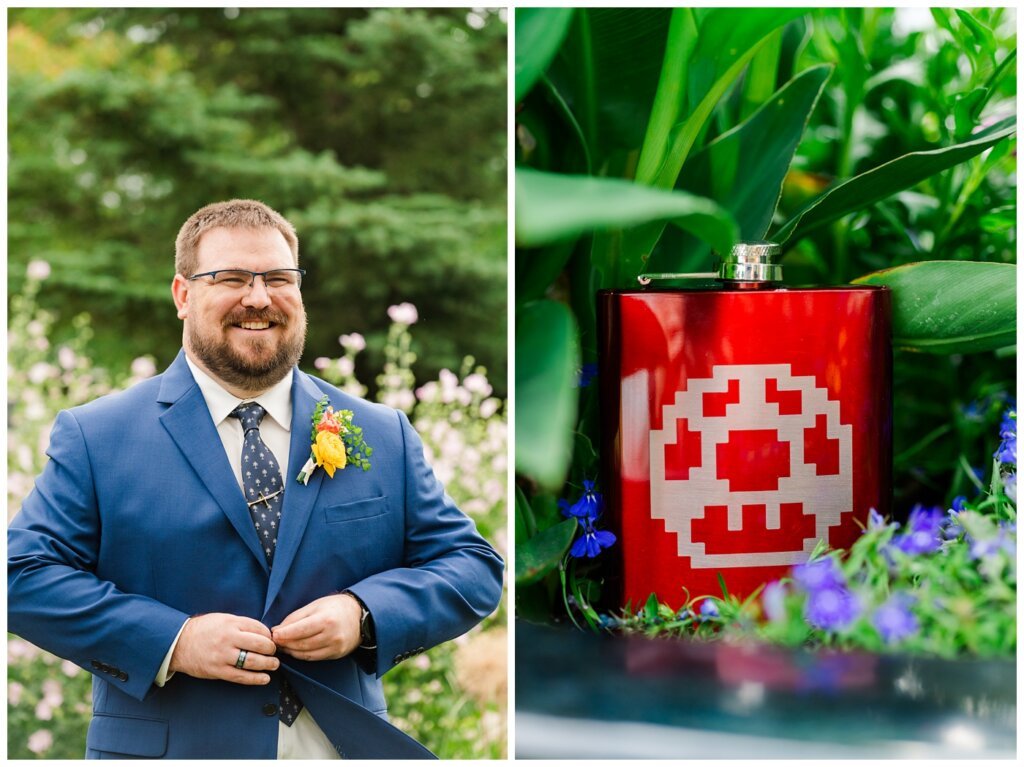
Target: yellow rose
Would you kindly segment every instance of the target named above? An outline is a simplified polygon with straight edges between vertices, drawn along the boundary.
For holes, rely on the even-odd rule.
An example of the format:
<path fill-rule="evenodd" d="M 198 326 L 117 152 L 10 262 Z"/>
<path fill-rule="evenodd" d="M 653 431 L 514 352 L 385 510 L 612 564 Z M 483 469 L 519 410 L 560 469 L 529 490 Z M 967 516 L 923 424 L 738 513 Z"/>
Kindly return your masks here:
<path fill-rule="evenodd" d="M 339 435 L 328 431 L 321 431 L 317 433 L 315 443 L 312 447 L 312 452 L 318 466 L 322 466 L 327 472 L 332 479 L 337 469 L 342 469 L 346 466 L 347 458 L 345 446 Z"/>

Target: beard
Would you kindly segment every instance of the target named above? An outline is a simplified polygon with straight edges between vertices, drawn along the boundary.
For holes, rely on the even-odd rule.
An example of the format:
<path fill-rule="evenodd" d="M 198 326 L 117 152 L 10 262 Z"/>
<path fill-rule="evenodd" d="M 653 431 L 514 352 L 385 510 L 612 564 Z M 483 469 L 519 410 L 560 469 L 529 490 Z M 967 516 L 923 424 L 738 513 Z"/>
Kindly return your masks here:
<path fill-rule="evenodd" d="M 187 333 L 190 349 L 210 373 L 226 383 L 246 392 L 264 392 L 283 379 L 298 362 L 303 352 L 307 327 L 305 312 L 302 308 L 291 323 L 282 313 L 270 310 L 258 310 L 239 312 L 226 317 L 221 326 L 226 330 L 233 325 L 248 321 L 269 321 L 282 329 L 282 337 L 275 350 L 271 339 L 254 338 L 246 341 L 247 353 L 240 354 L 226 336 L 215 337 L 213 333 L 204 334 L 194 323 L 187 323 Z"/>

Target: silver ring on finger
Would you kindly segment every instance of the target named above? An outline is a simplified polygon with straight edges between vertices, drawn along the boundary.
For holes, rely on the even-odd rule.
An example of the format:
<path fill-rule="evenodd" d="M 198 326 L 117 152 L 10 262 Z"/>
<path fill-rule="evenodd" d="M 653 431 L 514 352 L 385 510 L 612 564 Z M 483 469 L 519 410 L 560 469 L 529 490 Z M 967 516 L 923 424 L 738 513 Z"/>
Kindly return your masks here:
<path fill-rule="evenodd" d="M 237 660 L 235 664 L 235 669 L 243 669 L 248 652 L 244 649 L 239 651 L 239 655 Z"/>

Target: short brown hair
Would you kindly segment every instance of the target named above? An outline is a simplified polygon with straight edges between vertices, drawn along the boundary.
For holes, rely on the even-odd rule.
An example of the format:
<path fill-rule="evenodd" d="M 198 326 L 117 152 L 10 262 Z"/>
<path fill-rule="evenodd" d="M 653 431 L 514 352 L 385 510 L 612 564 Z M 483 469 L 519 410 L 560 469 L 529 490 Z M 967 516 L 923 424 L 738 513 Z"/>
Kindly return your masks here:
<path fill-rule="evenodd" d="M 178 274 L 188 277 L 195 273 L 198 267 L 198 247 L 201 236 L 206 232 L 217 227 L 234 227 L 251 229 L 274 228 L 282 233 L 298 265 L 298 239 L 293 225 L 279 213 L 258 200 L 234 199 L 207 205 L 196 212 L 181 226 L 175 242 L 175 267 Z"/>

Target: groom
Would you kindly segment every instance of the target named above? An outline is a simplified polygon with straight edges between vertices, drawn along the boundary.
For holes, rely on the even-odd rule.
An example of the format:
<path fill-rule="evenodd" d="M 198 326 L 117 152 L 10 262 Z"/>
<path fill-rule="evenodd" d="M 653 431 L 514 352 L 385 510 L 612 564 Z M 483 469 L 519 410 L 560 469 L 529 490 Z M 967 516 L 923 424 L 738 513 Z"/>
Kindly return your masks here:
<path fill-rule="evenodd" d="M 403 413 L 357 399 L 297 370 L 306 330 L 295 229 L 276 211 L 256 201 L 236 200 L 206 206 L 187 220 L 176 240 L 176 273 L 171 288 L 183 330 L 183 350 L 163 374 L 125 391 L 57 415 L 45 469 L 9 529 L 9 630 L 94 673 L 93 715 L 86 742 L 89 758 L 429 758 L 429 752 L 387 723 L 380 676 L 401 661 L 468 630 L 494 609 L 501 594 L 502 561 L 448 497 L 425 461 L 420 440 Z M 314 412 L 323 398 L 336 413 L 347 409 L 370 450 L 368 471 L 338 455 L 346 429 L 330 418 L 307 482 L 296 481 L 314 446 Z"/>

